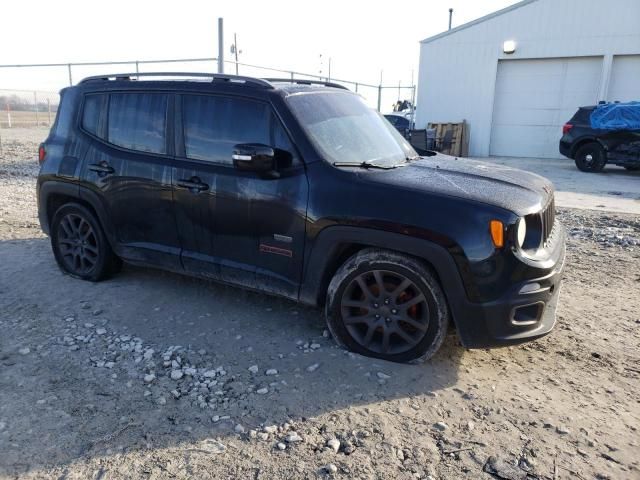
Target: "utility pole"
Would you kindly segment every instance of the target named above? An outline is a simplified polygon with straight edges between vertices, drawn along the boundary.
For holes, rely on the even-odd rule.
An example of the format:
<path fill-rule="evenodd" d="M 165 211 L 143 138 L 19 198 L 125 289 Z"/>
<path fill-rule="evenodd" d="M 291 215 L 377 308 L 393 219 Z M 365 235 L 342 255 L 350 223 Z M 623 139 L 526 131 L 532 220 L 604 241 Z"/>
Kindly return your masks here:
<path fill-rule="evenodd" d="M 218 73 L 223 74 L 224 72 L 224 51 L 223 28 L 223 18 L 219 16 L 218 21 Z"/>
<path fill-rule="evenodd" d="M 234 40 L 233 51 L 235 55 L 235 67 L 236 75 L 240 74 L 239 73 L 238 66 L 238 50 L 237 37 L 235 32 L 234 34 Z"/>
<path fill-rule="evenodd" d="M 449 8 L 449 22 L 448 29 L 451 30 L 452 26 L 452 22 L 453 8 Z"/>

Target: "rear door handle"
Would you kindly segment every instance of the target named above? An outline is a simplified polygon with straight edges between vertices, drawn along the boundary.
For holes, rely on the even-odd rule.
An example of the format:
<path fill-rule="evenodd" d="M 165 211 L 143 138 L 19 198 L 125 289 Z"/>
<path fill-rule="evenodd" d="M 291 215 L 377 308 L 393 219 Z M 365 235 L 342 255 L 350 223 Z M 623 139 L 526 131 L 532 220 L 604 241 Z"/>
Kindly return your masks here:
<path fill-rule="evenodd" d="M 103 161 L 97 164 L 90 164 L 88 168 L 92 171 L 97 172 L 99 175 L 102 174 L 102 176 L 109 174 L 113 174 L 115 172 L 114 168 L 109 165 L 106 161 Z"/>
<path fill-rule="evenodd" d="M 203 183 L 198 177 L 193 177 L 189 179 L 179 179 L 176 184 L 181 187 L 186 188 L 192 191 L 198 192 L 207 190 L 210 187 L 205 183 Z"/>

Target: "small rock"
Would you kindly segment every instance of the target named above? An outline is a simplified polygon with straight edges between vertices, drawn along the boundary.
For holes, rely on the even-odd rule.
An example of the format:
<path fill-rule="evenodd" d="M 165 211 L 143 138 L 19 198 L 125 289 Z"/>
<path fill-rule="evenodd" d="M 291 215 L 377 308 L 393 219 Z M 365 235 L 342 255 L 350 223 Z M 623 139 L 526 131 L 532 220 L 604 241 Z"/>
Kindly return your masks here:
<path fill-rule="evenodd" d="M 312 350 L 316 350 L 321 348 L 321 345 L 317 343 L 312 343 L 310 346 L 310 347 Z"/>
<path fill-rule="evenodd" d="M 338 470 L 335 464 L 329 464 L 324 467 L 324 470 L 328 472 L 329 474 L 333 474 L 337 472 Z"/>
<path fill-rule="evenodd" d="M 268 434 L 273 434 L 277 433 L 278 429 L 279 428 L 275 425 L 269 425 L 271 426 L 266 426 L 262 429 Z"/>
<path fill-rule="evenodd" d="M 207 439 L 199 443 L 200 449 L 212 454 L 220 454 L 225 452 L 226 448 L 223 444 L 216 440 L 212 439 Z"/>
<path fill-rule="evenodd" d="M 309 366 L 308 366 L 306 370 L 311 373 L 318 369 L 320 365 L 319 363 L 316 363 Z"/>
<path fill-rule="evenodd" d="M 22 348 L 20 348 L 18 352 L 22 355 L 26 355 L 30 353 L 30 348 L 26 347 Z"/>
<path fill-rule="evenodd" d="M 0 422 L 0 431 L 4 430 L 6 427 L 6 423 L 4 422 Z"/>
<path fill-rule="evenodd" d="M 391 378 L 390 375 L 386 374 L 383 372 L 377 372 L 377 374 L 376 374 L 379 379 L 384 380 Z"/>
<path fill-rule="evenodd" d="M 475 426 L 474 422 L 472 421 L 468 421 L 467 424 L 467 429 L 470 431 L 474 430 Z"/>
<path fill-rule="evenodd" d="M 240 424 L 237 424 L 234 429 L 235 432 L 239 434 L 243 434 L 245 431 L 244 427 Z"/>
<path fill-rule="evenodd" d="M 323 332 L 322 336 L 325 338 L 329 338 L 330 337 L 330 333 L 326 328 Z"/>
<path fill-rule="evenodd" d="M 253 365 L 248 368 L 248 370 L 252 373 L 254 374 L 258 373 L 259 369 L 257 365 Z"/>
<path fill-rule="evenodd" d="M 183 373 L 181 370 L 172 370 L 170 374 L 170 378 L 173 380 L 178 380 L 182 378 L 184 374 Z"/>
<path fill-rule="evenodd" d="M 269 434 L 264 432 L 258 432 L 257 437 L 261 440 L 265 441 L 268 440 L 269 436 Z"/>
<path fill-rule="evenodd" d="M 84 322 L 84 327 L 87 328 L 93 328 L 94 326 L 94 324 L 92 323 L 87 323 L 89 322 L 85 323 Z"/>
<path fill-rule="evenodd" d="M 339 450 L 340 446 L 340 442 L 338 439 L 334 438 L 331 439 L 327 441 L 327 446 L 330 447 L 336 454 Z"/>
<path fill-rule="evenodd" d="M 156 378 L 155 374 L 151 373 L 144 376 L 144 381 L 145 383 L 149 383 L 153 382 Z"/>
<path fill-rule="evenodd" d="M 99 335 L 104 335 L 108 332 L 107 331 L 106 329 L 101 327 L 101 328 L 96 329 L 96 334 Z"/>
<path fill-rule="evenodd" d="M 179 391 L 174 389 L 174 390 L 171 391 L 171 393 L 173 396 L 173 397 L 177 399 L 180 398 L 181 395 Z"/>
<path fill-rule="evenodd" d="M 562 435 L 569 434 L 570 432 L 570 430 L 564 426 L 560 425 L 556 427 L 556 431 L 557 433 Z"/>
<path fill-rule="evenodd" d="M 290 433 L 285 437 L 285 441 L 288 443 L 296 443 L 301 442 L 303 441 L 302 437 L 300 437 L 295 431 Z"/>
<path fill-rule="evenodd" d="M 160 405 L 165 405 L 166 403 L 166 398 L 164 397 L 160 397 L 157 399 L 157 403 Z"/>
<path fill-rule="evenodd" d="M 264 387 L 259 389 L 255 392 L 261 395 L 267 394 L 268 392 L 268 388 Z"/>
<path fill-rule="evenodd" d="M 448 427 L 448 425 L 446 423 L 442 422 L 438 422 L 434 424 L 434 426 L 435 428 L 440 431 L 445 431 Z"/>
<path fill-rule="evenodd" d="M 276 445 L 276 446 L 280 451 L 281 449 L 281 451 L 286 449 L 286 445 L 284 443 L 280 442 L 279 441 Z"/>
<path fill-rule="evenodd" d="M 269 376 L 276 375 L 278 374 L 278 370 L 276 369 L 269 369 L 264 373 Z"/>

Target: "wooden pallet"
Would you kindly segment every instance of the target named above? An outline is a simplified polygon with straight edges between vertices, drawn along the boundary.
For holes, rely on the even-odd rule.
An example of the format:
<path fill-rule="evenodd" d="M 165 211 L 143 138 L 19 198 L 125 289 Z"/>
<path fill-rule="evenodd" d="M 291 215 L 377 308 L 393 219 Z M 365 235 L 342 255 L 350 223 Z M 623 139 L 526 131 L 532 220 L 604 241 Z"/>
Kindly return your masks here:
<path fill-rule="evenodd" d="M 463 157 L 468 157 L 469 137 L 469 130 L 468 125 L 465 120 L 459 123 L 429 123 L 427 128 L 432 128 L 436 130 L 436 141 L 437 149 L 443 153 L 449 155 Z"/>

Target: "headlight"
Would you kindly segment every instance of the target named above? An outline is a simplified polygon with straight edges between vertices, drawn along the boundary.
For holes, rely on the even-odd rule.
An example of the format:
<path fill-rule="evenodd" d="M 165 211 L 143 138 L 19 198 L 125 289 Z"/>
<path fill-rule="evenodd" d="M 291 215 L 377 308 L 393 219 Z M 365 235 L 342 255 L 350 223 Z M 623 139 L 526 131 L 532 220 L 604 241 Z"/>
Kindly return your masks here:
<path fill-rule="evenodd" d="M 517 224 L 517 241 L 518 247 L 522 248 L 524 244 L 526 236 L 527 229 L 526 225 L 526 221 L 524 217 L 520 218 Z"/>

